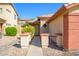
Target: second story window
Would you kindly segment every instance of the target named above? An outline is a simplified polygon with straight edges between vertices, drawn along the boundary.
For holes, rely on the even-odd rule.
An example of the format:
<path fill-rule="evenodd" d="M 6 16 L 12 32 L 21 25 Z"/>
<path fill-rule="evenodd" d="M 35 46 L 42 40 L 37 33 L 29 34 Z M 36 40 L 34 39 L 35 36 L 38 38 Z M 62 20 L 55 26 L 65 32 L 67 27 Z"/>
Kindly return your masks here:
<path fill-rule="evenodd" d="M 17 17 L 15 14 L 14 17 L 15 21 Z"/>
<path fill-rule="evenodd" d="M 10 13 L 12 12 L 8 9 L 5 10 L 8 11 Z"/>
<path fill-rule="evenodd" d="M 0 8 L 0 13 L 2 13 L 2 8 Z"/>
<path fill-rule="evenodd" d="M 9 25 L 12 25 L 7 23 L 6 25 L 11 26 Z"/>

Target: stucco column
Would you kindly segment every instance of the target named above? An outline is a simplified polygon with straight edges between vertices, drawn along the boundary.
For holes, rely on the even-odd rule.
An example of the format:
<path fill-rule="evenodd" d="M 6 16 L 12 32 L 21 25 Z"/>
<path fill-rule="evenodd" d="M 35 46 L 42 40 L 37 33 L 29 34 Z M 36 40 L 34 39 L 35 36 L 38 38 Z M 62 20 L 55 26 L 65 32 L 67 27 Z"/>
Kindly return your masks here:
<path fill-rule="evenodd" d="M 47 18 L 42 18 L 41 16 L 40 21 L 40 32 L 41 42 L 42 48 L 47 48 L 49 44 L 49 34 L 47 32 L 46 26 L 45 28 L 44 26 L 46 23 Z"/>
<path fill-rule="evenodd" d="M 21 36 L 21 48 L 28 48 L 29 47 L 29 43 L 31 39 L 31 37 L 30 33 L 27 33 L 19 35 Z"/>
<path fill-rule="evenodd" d="M 0 38 L 1 40 L 3 35 L 2 34 L 2 22 L 0 25 Z"/>
<path fill-rule="evenodd" d="M 63 17 L 63 33 L 64 31 L 63 36 L 63 44 L 64 50 L 68 50 L 69 49 L 69 45 L 68 47 L 69 43 L 68 40 L 69 42 L 69 30 L 68 32 L 69 28 L 69 21 L 68 14 L 65 14 Z"/>
<path fill-rule="evenodd" d="M 21 33 L 21 26 L 19 25 L 17 25 L 17 34 L 18 38 Z"/>
<path fill-rule="evenodd" d="M 49 34 L 45 33 L 41 34 L 40 33 L 41 38 L 41 42 L 42 48 L 47 48 L 49 44 Z"/>
<path fill-rule="evenodd" d="M 2 27 L 2 32 L 4 36 L 6 34 L 5 30 L 6 28 L 6 24 L 3 24 Z"/>

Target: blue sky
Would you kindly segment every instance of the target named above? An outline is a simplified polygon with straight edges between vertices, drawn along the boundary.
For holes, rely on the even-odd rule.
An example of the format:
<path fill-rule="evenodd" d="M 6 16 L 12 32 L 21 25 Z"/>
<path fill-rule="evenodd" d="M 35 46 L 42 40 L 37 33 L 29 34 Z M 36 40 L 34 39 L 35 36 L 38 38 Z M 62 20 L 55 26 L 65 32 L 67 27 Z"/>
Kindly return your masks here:
<path fill-rule="evenodd" d="M 17 12 L 19 15 L 20 19 L 24 19 L 28 18 L 29 19 L 36 18 L 38 16 L 46 14 L 53 14 L 64 4 L 62 3 L 14 3 L 14 7 L 15 7 Z"/>

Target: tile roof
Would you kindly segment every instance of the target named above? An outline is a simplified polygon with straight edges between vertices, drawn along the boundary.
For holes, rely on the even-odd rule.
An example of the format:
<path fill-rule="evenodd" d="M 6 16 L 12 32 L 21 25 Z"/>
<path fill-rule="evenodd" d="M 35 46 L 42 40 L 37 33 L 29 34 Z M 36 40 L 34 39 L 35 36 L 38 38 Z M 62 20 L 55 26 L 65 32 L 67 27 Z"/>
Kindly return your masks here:
<path fill-rule="evenodd" d="M 54 14 L 45 14 L 40 16 L 38 17 L 50 17 Z"/>

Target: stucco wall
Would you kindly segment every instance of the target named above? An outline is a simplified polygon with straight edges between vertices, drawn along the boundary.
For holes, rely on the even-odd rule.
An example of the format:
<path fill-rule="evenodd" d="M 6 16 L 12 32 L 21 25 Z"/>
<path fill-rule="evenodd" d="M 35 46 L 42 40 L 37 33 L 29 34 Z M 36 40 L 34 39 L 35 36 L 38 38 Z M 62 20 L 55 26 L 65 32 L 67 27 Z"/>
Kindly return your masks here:
<path fill-rule="evenodd" d="M 7 4 L 0 4 L 0 8 L 2 8 L 2 13 L 0 14 L 0 18 L 1 18 L 5 20 L 7 20 L 5 24 L 11 24 L 12 26 L 17 25 L 17 19 L 18 18 L 14 19 L 14 14 L 17 15 L 12 6 Z M 11 13 L 5 10 L 7 9 L 11 11 Z"/>
<path fill-rule="evenodd" d="M 79 49 L 79 26 L 78 28 L 79 24 L 79 9 L 71 11 L 67 14 L 65 14 L 64 19 L 64 48 L 68 50 L 74 50 Z"/>
<path fill-rule="evenodd" d="M 4 31 L 2 31 L 5 35 L 5 27 L 8 26 L 17 26 L 17 23 L 18 17 L 12 6 L 8 4 L 0 4 L 0 8 L 2 8 L 2 13 L 0 13 L 0 18 L 4 19 L 5 20 L 7 21 L 3 24 L 2 30 Z M 16 19 L 14 19 L 14 15 L 16 15 Z M 7 11 L 8 8 L 9 11 Z"/>
<path fill-rule="evenodd" d="M 79 49 L 79 15 L 75 16 L 69 16 L 69 49 L 74 49 L 72 48 L 76 49 Z"/>
<path fill-rule="evenodd" d="M 57 18 L 56 19 L 51 21 L 48 25 L 49 29 L 49 33 L 51 37 L 51 38 L 54 42 L 58 41 L 55 39 L 57 38 L 53 36 L 56 36 L 56 33 L 62 33 L 63 35 L 63 16 L 61 16 Z M 62 41 L 62 43 L 63 43 L 63 42 Z"/>
<path fill-rule="evenodd" d="M 55 36 L 56 33 L 63 33 L 63 16 L 62 16 L 58 17 L 58 18 L 54 20 L 49 23 L 49 30 L 50 36 Z"/>

